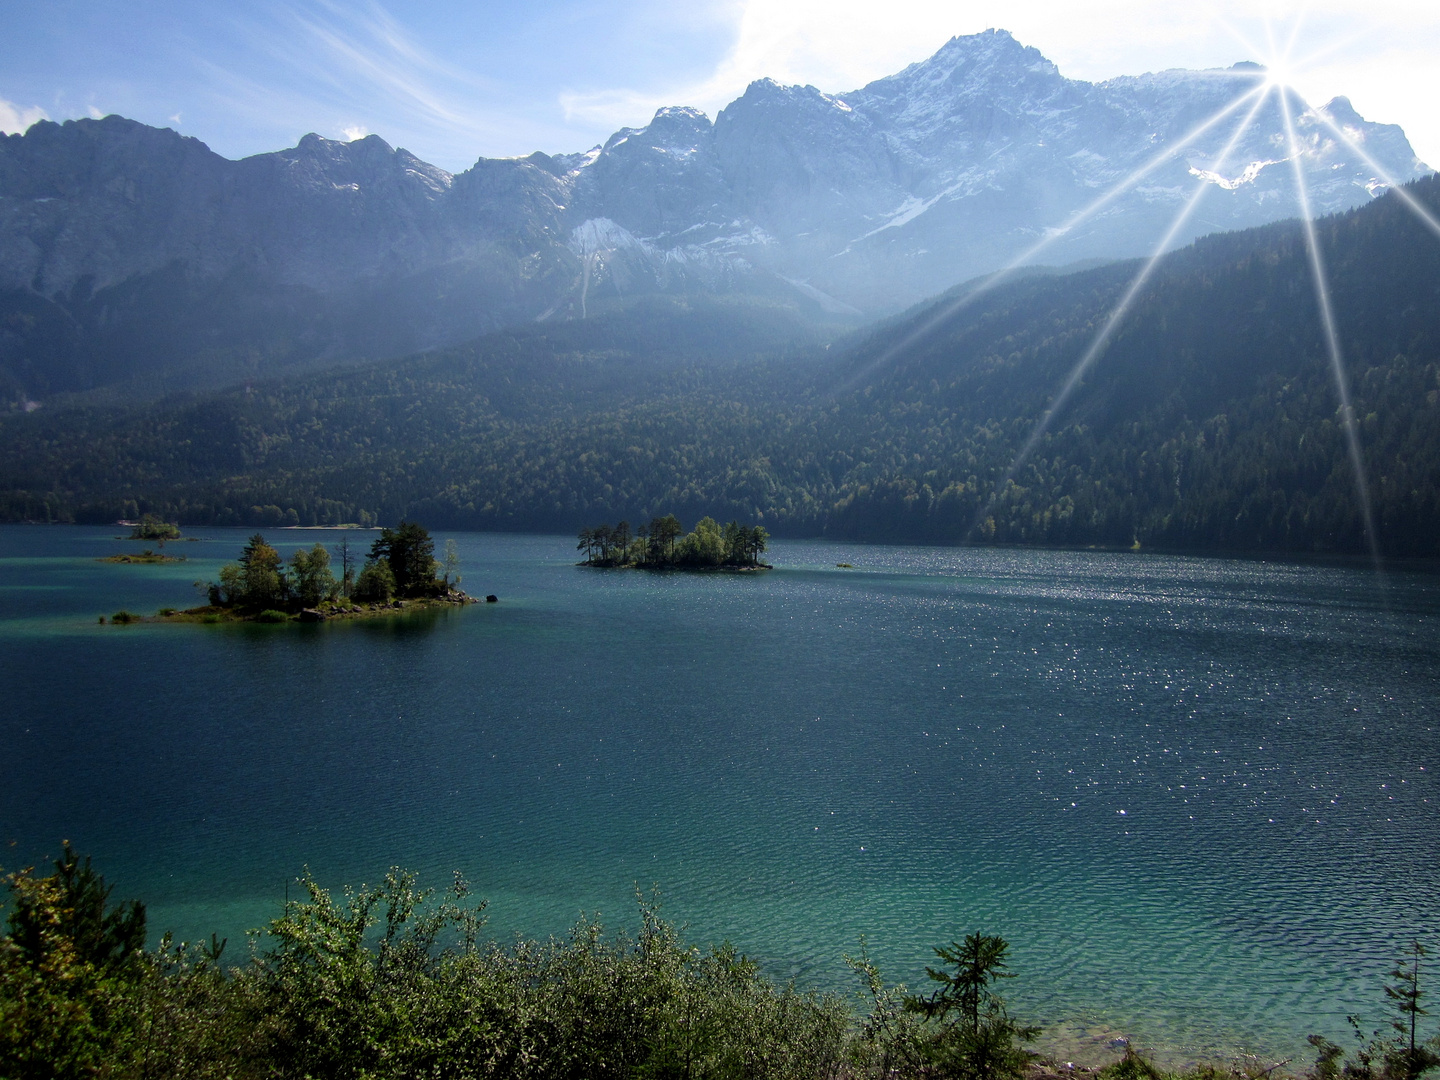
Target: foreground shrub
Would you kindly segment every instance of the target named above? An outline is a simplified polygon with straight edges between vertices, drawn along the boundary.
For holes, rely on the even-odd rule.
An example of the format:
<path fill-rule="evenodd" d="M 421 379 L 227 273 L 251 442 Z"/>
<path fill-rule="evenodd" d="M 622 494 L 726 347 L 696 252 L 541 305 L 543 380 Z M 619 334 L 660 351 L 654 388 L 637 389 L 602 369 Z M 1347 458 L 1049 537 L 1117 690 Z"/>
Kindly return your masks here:
<path fill-rule="evenodd" d="M 685 946 L 652 902 L 642 901 L 639 936 L 606 937 L 599 923 L 583 920 L 566 940 L 521 941 L 509 948 L 478 941 L 483 904 L 467 904 L 468 887 L 459 878 L 439 904 L 415 888 L 413 875 L 393 870 L 380 886 L 348 892 L 340 902 L 308 877 L 302 881 L 310 899 L 293 904 L 269 928 L 276 945 L 247 975 L 256 987 L 269 1030 L 268 1061 L 286 1074 L 313 1076 L 445 1076 L 588 1077 L 751 1075 L 781 1077 L 831 1076 L 839 1062 L 850 1013 L 843 1000 L 772 985 L 751 962 L 727 947 L 704 952 Z"/>
<path fill-rule="evenodd" d="M 112 1061 L 129 1058 L 134 1036 L 128 991 L 142 975 L 146 934 L 144 908 L 135 902 L 110 909 L 104 880 L 93 872 L 88 858 L 81 864 L 67 842 L 51 876 L 39 878 L 29 869 L 7 876 L 12 902 L 5 938 L 0 941 L 0 1060 L 4 1076 L 12 1078 L 89 1076 Z"/>
<path fill-rule="evenodd" d="M 769 982 L 754 963 L 727 946 L 704 951 L 686 945 L 651 900 L 641 900 L 638 935 L 608 935 L 596 921 L 582 920 L 565 939 L 519 940 L 508 948 L 480 939 L 484 911 L 459 877 L 442 898 L 418 889 L 413 875 L 393 869 L 379 885 L 333 895 L 306 875 L 304 900 L 292 901 L 267 929 L 268 948 L 256 941 L 249 961 L 227 971 L 220 964 L 224 941 L 195 946 L 165 941 L 146 952 L 144 910 L 137 904 L 108 907 L 109 889 L 68 848 L 50 878 L 24 871 L 9 878 L 15 912 L 0 952 L 0 1076 L 22 1080 L 44 1077 L 390 1077 L 732 1077 L 818 1078 L 836 1076 L 844 1059 L 853 1016 L 844 999 Z"/>
<path fill-rule="evenodd" d="M 942 964 L 926 970 L 935 990 L 925 997 L 886 983 L 866 953 L 847 960 L 862 982 L 861 1009 L 842 998 L 771 981 L 729 945 L 704 950 L 688 945 L 661 916 L 657 899 L 640 897 L 636 935 L 607 933 L 597 920 L 582 919 L 565 939 L 483 941 L 484 907 L 459 876 L 441 896 L 418 888 L 414 874 L 393 869 L 378 885 L 332 894 L 307 874 L 301 879 L 304 895 L 252 939 L 250 956 L 227 970 L 221 963 L 226 942 L 172 943 L 147 951 L 145 910 L 138 902 L 112 904 L 105 881 L 67 846 L 48 877 L 26 870 L 9 875 L 10 912 L 0 947 L 0 1076 L 5 1080 L 330 1078 L 334 1080 L 507 1077 L 515 1080 L 773 1078 L 780 1080 L 1014 1079 L 1034 1061 L 1023 1045 L 1039 1032 L 1013 1020 L 995 989 L 1007 977 L 1008 944 L 1000 937 L 975 933 L 935 951 Z M 1440 1063 L 1435 1040 L 1424 1041 L 1421 948 L 1417 943 L 1391 973 L 1388 1025 L 1364 1037 L 1350 1061 L 1338 1045 L 1317 1036 L 1314 1080 L 1415 1080 Z M 1168 1075 L 1128 1047 L 1123 1058 L 1101 1071 L 1100 1080 L 1164 1080 Z M 1214 1068 L 1188 1073 L 1188 1080 L 1228 1080 Z M 1255 1080 L 1278 1076 L 1274 1068 L 1243 1075 Z"/>

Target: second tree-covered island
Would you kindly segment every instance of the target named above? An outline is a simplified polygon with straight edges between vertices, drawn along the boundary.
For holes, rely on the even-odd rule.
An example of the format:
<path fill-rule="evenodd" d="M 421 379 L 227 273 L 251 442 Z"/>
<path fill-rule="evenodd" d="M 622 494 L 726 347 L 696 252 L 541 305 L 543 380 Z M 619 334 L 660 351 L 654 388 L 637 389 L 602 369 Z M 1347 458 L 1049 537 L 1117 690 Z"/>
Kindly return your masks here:
<path fill-rule="evenodd" d="M 722 527 L 711 517 L 703 517 L 692 532 L 685 534 L 679 520 L 671 513 L 646 522 L 634 529 L 624 520 L 613 526 L 606 524 L 580 530 L 577 549 L 587 553 L 582 565 L 605 568 L 677 569 L 752 571 L 772 568 L 759 560 L 767 547 L 769 536 L 763 526 L 747 526 L 733 521 Z"/>

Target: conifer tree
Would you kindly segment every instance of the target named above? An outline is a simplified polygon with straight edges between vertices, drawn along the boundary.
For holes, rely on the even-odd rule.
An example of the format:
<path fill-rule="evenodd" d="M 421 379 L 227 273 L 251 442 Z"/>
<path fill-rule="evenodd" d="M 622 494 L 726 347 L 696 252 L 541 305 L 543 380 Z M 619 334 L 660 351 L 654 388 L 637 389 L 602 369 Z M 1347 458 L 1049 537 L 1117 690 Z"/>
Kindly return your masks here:
<path fill-rule="evenodd" d="M 385 560 L 393 576 L 397 592 L 403 596 L 417 596 L 433 590 L 436 583 L 437 564 L 434 555 L 434 542 L 427 530 L 417 523 L 403 521 L 393 530 L 386 527 L 372 545 L 371 560 Z"/>
<path fill-rule="evenodd" d="M 1384 986 L 1385 996 L 1395 1011 L 1391 1024 L 1398 1036 L 1399 1048 L 1388 1057 L 1386 1070 L 1405 1080 L 1415 1080 L 1424 1072 L 1440 1064 L 1440 1057 L 1428 1048 L 1417 1044 L 1417 1019 L 1429 1013 L 1419 1004 L 1425 992 L 1421 988 L 1421 963 L 1429 951 L 1417 940 L 1412 942 L 1405 956 L 1398 960 L 1390 975 L 1394 981 Z"/>
<path fill-rule="evenodd" d="M 906 999 L 906 1008 L 940 1024 L 942 1029 L 932 1048 L 941 1071 L 972 1080 L 996 1080 L 1019 1077 L 1033 1056 L 1016 1043 L 1037 1037 L 1039 1028 L 1018 1025 L 1011 1018 L 1000 995 L 992 988 L 999 980 L 1015 977 L 1006 967 L 1007 942 L 999 936 L 972 933 L 961 942 L 935 948 L 936 955 L 954 972 L 927 966 L 926 975 L 941 986 L 928 997 L 912 996 Z"/>
<path fill-rule="evenodd" d="M 108 903 L 111 889 L 93 869 L 88 855 L 82 863 L 67 840 L 50 879 L 34 879 L 28 872 L 10 876 L 13 906 L 7 921 L 8 938 L 32 967 L 42 968 L 56 951 L 63 951 L 79 963 L 110 971 L 123 965 L 146 946 L 146 918 L 144 905 L 135 900 L 112 906 Z M 37 887 L 42 880 L 49 888 Z"/>

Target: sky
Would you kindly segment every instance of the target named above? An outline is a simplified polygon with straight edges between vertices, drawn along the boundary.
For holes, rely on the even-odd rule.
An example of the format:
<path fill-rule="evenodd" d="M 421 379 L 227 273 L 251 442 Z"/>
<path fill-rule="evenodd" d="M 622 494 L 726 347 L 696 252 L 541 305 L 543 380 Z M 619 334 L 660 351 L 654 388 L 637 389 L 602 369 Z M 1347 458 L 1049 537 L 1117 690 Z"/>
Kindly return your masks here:
<path fill-rule="evenodd" d="M 950 37 L 1001 27 L 1038 49 L 1070 77 L 1094 81 L 1174 67 L 1225 67 L 1245 59 L 1285 66 L 1287 81 L 1315 105 L 1344 94 L 1367 120 L 1401 124 L 1422 160 L 1440 163 L 1440 0 L 1248 0 L 950 0 L 664 0 L 506 0 L 304 0 L 195 3 L 185 0 L 0 0 L 0 131 L 20 132 L 40 118 L 58 120 L 115 113 L 197 137 L 228 158 L 293 146 L 307 131 L 342 140 L 373 133 L 453 172 L 469 167 L 477 158 L 586 150 L 622 126 L 643 126 L 661 105 L 692 105 L 713 116 L 757 77 L 842 93 L 928 57 Z"/>

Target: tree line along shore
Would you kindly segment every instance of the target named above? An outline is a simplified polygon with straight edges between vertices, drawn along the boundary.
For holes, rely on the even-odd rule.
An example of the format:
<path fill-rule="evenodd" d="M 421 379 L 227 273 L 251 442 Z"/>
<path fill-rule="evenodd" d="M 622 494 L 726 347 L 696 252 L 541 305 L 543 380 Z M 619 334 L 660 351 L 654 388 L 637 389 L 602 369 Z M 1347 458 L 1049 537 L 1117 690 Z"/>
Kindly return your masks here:
<path fill-rule="evenodd" d="M 1011 977 L 1009 945 L 999 936 L 975 932 L 935 949 L 920 992 L 886 982 L 861 941 L 858 955 L 845 957 L 859 984 L 854 995 L 818 992 L 775 981 L 731 945 L 695 948 L 660 913 L 658 898 L 639 896 L 639 930 L 617 934 L 584 917 L 565 939 L 497 941 L 485 937 L 484 905 L 459 875 L 442 895 L 420 888 L 414 875 L 394 868 L 378 884 L 333 894 L 307 873 L 300 880 L 304 898 L 289 900 L 239 960 L 221 939 L 185 944 L 165 935 L 152 948 L 143 903 L 114 903 L 102 877 L 67 844 L 48 875 L 25 868 L 6 876 L 9 915 L 0 944 L 0 1075 L 10 1080 L 331 1078 L 335 1080 L 505 1077 L 520 1080 L 639 1078 L 776 1078 L 780 1080 L 1049 1080 L 1098 1073 L 1097 1080 L 1258 1080 L 1279 1075 L 1290 1062 L 1210 1065 L 1168 1075 L 1126 1042 L 1111 1063 L 1095 1070 L 1043 1059 L 1030 1048 L 1041 1030 L 1015 1018 L 999 989 Z M 1416 1080 L 1440 1064 L 1440 1041 L 1428 1034 L 1425 949 L 1416 943 L 1400 958 L 1383 988 L 1386 1016 L 1374 1031 L 1351 1017 L 1358 1041 L 1350 1053 L 1325 1037 L 1311 1036 L 1315 1064 L 1287 1072 L 1317 1080 Z"/>

